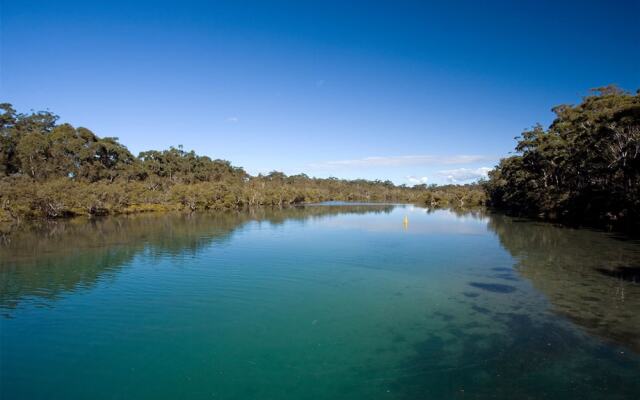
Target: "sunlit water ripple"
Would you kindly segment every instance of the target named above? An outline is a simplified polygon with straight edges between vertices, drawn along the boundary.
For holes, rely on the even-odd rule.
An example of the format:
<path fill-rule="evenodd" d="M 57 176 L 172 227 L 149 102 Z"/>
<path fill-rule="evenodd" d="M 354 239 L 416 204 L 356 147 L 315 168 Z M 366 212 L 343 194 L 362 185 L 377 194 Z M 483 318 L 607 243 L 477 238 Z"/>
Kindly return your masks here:
<path fill-rule="evenodd" d="M 424 399 L 493 398 L 570 399 L 640 399 L 640 284 L 636 281 L 640 258 L 640 245 L 632 240 L 600 232 L 564 228 L 487 213 L 442 211 L 431 212 L 411 206 L 331 204 L 280 210 L 259 210 L 242 213 L 162 214 L 59 222 L 15 231 L 0 251 L 0 397 L 4 399 L 159 398 L 282 399 Z"/>

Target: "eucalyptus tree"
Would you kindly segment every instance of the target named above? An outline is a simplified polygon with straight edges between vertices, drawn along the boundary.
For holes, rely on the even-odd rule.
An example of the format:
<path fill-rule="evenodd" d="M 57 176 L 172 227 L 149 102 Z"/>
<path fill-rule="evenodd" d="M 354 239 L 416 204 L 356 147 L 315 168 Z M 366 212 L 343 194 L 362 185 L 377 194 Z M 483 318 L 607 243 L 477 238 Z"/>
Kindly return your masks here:
<path fill-rule="evenodd" d="M 492 205 L 520 213 L 568 220 L 618 223 L 622 221 L 633 223 L 640 223 L 640 93 L 632 94 L 613 86 L 594 89 L 579 105 L 561 105 L 552 109 L 557 116 L 547 130 L 539 125 L 522 133 L 516 146 L 516 155 L 503 159 L 495 169 L 489 173 L 489 181 L 485 184 Z"/>

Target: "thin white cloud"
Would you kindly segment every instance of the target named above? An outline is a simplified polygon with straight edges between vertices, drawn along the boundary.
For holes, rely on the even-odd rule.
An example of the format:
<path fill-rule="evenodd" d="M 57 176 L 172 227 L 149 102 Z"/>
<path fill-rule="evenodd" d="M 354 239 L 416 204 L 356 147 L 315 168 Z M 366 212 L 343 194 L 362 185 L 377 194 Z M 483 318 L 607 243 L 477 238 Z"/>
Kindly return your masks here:
<path fill-rule="evenodd" d="M 239 122 L 239 118 L 237 117 L 229 117 L 225 120 L 230 123 L 235 123 Z"/>
<path fill-rule="evenodd" d="M 473 181 L 483 178 L 487 177 L 489 172 L 493 168 L 485 167 L 481 167 L 476 169 L 462 168 L 453 169 L 449 170 L 443 170 L 438 172 L 438 175 L 442 176 L 446 178 L 448 182 L 453 183 L 461 183 Z"/>
<path fill-rule="evenodd" d="M 421 177 L 413 176 L 407 176 L 406 178 L 408 182 L 414 185 L 421 184 L 426 184 L 428 181 L 428 177 L 426 176 Z"/>
<path fill-rule="evenodd" d="M 310 164 L 311 167 L 319 168 L 358 167 L 393 167 L 406 166 L 429 165 L 438 165 L 467 164 L 482 161 L 487 161 L 492 158 L 480 155 L 459 155 L 447 156 L 425 155 L 406 155 L 404 156 L 393 156 L 367 157 L 359 159 L 328 161 L 318 163 Z"/>

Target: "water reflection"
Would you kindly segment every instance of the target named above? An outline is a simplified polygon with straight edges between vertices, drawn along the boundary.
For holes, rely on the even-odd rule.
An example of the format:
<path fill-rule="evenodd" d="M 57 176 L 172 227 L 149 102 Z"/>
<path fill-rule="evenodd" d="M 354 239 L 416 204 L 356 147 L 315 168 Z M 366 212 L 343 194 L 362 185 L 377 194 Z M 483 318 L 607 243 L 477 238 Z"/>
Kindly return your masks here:
<path fill-rule="evenodd" d="M 323 219 L 327 216 L 344 214 L 389 213 L 394 205 L 352 205 L 336 204 L 329 206 L 313 206 L 284 209 L 260 209 L 246 212 L 138 215 L 89 220 L 54 221 L 17 230 L 0 245 L 0 308 L 9 309 L 16 307 L 22 299 L 29 298 L 35 301 L 52 301 L 65 292 L 92 287 L 96 282 L 114 275 L 143 250 L 150 256 L 194 253 L 212 243 L 227 240 L 232 233 L 249 221 L 262 221 L 278 225 L 288 220 L 322 218 L 322 223 L 331 227 L 354 228 L 384 232 L 402 229 L 398 221 L 385 219 Z M 547 297 L 554 310 L 595 335 L 624 344 L 640 352 L 640 287 L 638 273 L 640 266 L 640 247 L 636 242 L 619 240 L 601 232 L 563 228 L 548 224 L 516 219 L 501 215 L 487 213 L 483 210 L 454 210 L 446 213 L 407 206 L 403 212 L 410 216 L 414 213 L 426 213 L 433 216 L 428 223 L 414 223 L 404 228 L 413 233 L 479 233 L 484 223 L 497 235 L 501 244 L 515 258 L 517 271 Z M 470 282 L 470 286 L 483 291 L 508 294 L 516 289 L 507 282 L 515 279 L 508 268 L 495 268 L 495 277 L 505 283 Z M 467 292 L 468 297 L 478 295 Z"/>
<path fill-rule="evenodd" d="M 99 281 L 114 276 L 140 252 L 147 251 L 149 257 L 194 253 L 212 243 L 227 240 L 234 231 L 251 221 L 281 224 L 288 220 L 304 220 L 343 214 L 388 213 L 394 208 L 390 205 L 337 205 L 329 207 L 319 207 L 315 206 L 280 209 L 267 208 L 243 212 L 143 214 L 95 219 L 76 219 L 65 221 L 49 221 L 41 224 L 24 226 L 5 237 L 0 248 L 0 309 L 13 309 L 24 299 L 29 298 L 42 306 L 65 292 L 91 287 Z"/>
<path fill-rule="evenodd" d="M 568 318 L 594 335 L 626 345 L 640 353 L 640 285 L 637 281 L 637 272 L 640 265 L 640 246 L 632 240 L 619 240 L 611 234 L 583 229 L 570 229 L 547 224 L 515 219 L 500 215 L 492 215 L 488 221 L 489 228 L 497 234 L 502 245 L 516 260 L 516 270 L 531 282 L 533 286 L 548 298 L 554 311 Z"/>
<path fill-rule="evenodd" d="M 35 398 L 52 388 L 76 394 L 64 398 L 115 397 L 179 397 L 170 390 L 228 398 L 346 398 L 620 398 L 631 398 L 640 391 L 638 356 L 627 349 L 640 350 L 638 341 L 640 300 L 636 270 L 640 260 L 639 245 L 598 232 L 568 229 L 476 211 L 434 211 L 414 207 L 329 205 L 287 209 L 264 209 L 247 212 L 143 215 L 87 220 L 60 221 L 14 231 L 0 250 L 0 322 L 4 324 L 2 361 L 13 366 L 0 371 L 8 398 Z M 83 394 L 68 378 L 74 376 L 91 383 Z M 165 384 L 152 396 L 147 388 Z M 32 305 L 50 306 L 53 310 L 35 309 Z"/>
<path fill-rule="evenodd" d="M 425 329 L 425 338 L 413 344 L 413 354 L 393 367 L 398 376 L 389 383 L 390 391 L 405 399 L 440 398 L 629 399 L 638 397 L 640 386 L 638 380 L 640 344 L 640 289 L 636 274 L 640 259 L 638 243 L 601 232 L 563 228 L 551 224 L 515 219 L 500 215 L 484 215 L 488 229 L 496 234 L 503 248 L 509 252 L 515 261 L 513 268 L 504 266 L 490 267 L 479 273 L 487 282 L 470 281 L 464 290 L 452 296 L 452 300 L 465 305 L 466 310 L 448 310 L 440 305 L 430 315 L 431 324 L 438 327 Z M 538 293 L 547 300 L 540 305 Z M 536 291 L 526 287 L 529 282 Z M 464 210 L 456 214 L 464 217 Z"/>

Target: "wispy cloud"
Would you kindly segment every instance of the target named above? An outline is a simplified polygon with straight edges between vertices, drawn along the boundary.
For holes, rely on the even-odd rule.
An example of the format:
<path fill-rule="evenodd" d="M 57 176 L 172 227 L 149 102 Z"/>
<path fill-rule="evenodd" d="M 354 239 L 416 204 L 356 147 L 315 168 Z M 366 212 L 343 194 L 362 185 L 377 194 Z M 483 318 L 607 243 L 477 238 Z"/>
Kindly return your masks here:
<path fill-rule="evenodd" d="M 310 164 L 310 166 L 315 168 L 358 167 L 390 167 L 407 166 L 430 165 L 441 165 L 466 164 L 483 161 L 487 161 L 492 158 L 480 155 L 459 155 L 447 156 L 425 155 L 406 155 L 404 156 L 392 156 L 368 157 L 357 159 L 346 160 L 328 161 L 318 163 Z"/>
<path fill-rule="evenodd" d="M 438 175 L 445 177 L 448 182 L 455 183 L 460 183 L 474 181 L 482 178 L 486 178 L 488 173 L 492 169 L 488 167 L 481 167 L 476 169 L 462 168 L 453 169 L 449 170 L 443 170 L 438 172 Z"/>
<path fill-rule="evenodd" d="M 230 123 L 235 123 L 239 122 L 239 118 L 234 116 L 233 117 L 229 117 L 225 120 Z"/>
<path fill-rule="evenodd" d="M 428 181 L 428 177 L 426 176 L 421 177 L 413 176 L 407 176 L 406 178 L 408 182 L 415 185 L 420 184 L 426 184 Z"/>

